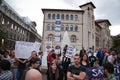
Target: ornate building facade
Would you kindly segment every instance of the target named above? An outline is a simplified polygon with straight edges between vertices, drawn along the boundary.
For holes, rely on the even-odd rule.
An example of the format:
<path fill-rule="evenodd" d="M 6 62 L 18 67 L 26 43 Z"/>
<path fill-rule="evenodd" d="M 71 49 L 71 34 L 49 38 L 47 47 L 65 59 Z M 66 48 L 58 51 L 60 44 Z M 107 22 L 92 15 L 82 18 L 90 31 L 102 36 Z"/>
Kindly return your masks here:
<path fill-rule="evenodd" d="M 71 45 L 75 47 L 79 50 L 83 47 L 86 49 L 90 48 L 90 47 L 95 50 L 96 49 L 100 47 L 105 48 L 110 48 L 110 45 L 108 45 L 110 37 L 110 33 L 109 26 L 111 25 L 109 21 L 108 20 L 104 20 L 100 22 L 100 20 L 95 20 L 94 13 L 94 9 L 96 8 L 92 2 L 91 2 L 84 4 L 80 6 L 81 10 L 76 10 L 60 9 L 42 9 L 43 15 L 44 13 L 43 30 L 43 51 L 45 46 L 45 41 L 52 41 L 53 46 L 61 46 L 61 43 L 63 39 L 64 32 L 67 31 L 71 42 Z M 61 29 L 60 34 L 61 38 L 60 42 L 56 42 L 55 39 L 55 31 L 56 23 L 55 25 L 56 19 L 60 19 L 61 23 Z M 102 36 L 103 34 L 104 36 Z M 104 34 L 105 32 L 105 35 Z"/>
<path fill-rule="evenodd" d="M 41 42 L 41 38 L 42 40 L 41 36 L 37 33 L 36 27 L 36 23 L 34 21 L 30 21 L 29 19 L 25 17 L 21 17 L 14 9 L 10 7 L 8 3 L 7 4 L 4 0 L 0 0 L 0 31 L 4 32 L 6 35 L 6 42 L 5 40 L 6 44 L 5 43 L 6 47 L 11 48 L 13 48 L 15 43 L 15 41 L 25 41 L 34 42 L 36 41 Z"/>

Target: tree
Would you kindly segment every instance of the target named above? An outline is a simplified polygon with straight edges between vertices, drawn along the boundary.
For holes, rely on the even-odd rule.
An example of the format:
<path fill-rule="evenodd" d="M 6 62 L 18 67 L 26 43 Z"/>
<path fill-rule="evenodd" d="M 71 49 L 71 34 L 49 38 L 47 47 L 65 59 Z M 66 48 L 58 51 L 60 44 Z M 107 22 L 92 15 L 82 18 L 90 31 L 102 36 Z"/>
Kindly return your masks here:
<path fill-rule="evenodd" d="M 113 48 L 120 48 L 120 33 L 119 35 L 113 36 Z"/>

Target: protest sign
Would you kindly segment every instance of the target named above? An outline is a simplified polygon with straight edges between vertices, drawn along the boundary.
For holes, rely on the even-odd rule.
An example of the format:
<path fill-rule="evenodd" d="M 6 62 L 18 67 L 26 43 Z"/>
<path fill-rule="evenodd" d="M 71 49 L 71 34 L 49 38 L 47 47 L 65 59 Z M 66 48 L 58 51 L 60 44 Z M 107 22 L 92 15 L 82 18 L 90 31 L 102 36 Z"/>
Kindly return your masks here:
<path fill-rule="evenodd" d="M 72 46 L 68 46 L 67 49 L 66 53 L 66 57 L 70 58 L 74 57 L 73 56 L 74 47 Z"/>
<path fill-rule="evenodd" d="M 17 58 L 21 58 L 26 59 L 30 57 L 31 56 L 31 52 L 34 51 L 39 51 L 40 45 L 40 43 L 36 42 L 37 43 L 30 42 L 20 41 L 16 41 L 15 48 L 15 55 Z"/>
<path fill-rule="evenodd" d="M 103 67 L 88 67 L 90 68 L 86 68 L 87 78 L 87 80 L 91 79 L 89 80 L 93 79 L 100 80 L 98 79 L 103 80 L 105 80 L 104 72 L 103 71 Z M 120 64 L 116 64 L 118 65 L 114 65 L 114 72 L 116 79 L 116 80 L 120 80 Z"/>
<path fill-rule="evenodd" d="M 50 52 L 52 49 L 52 41 L 46 41 L 45 44 L 45 52 Z"/>

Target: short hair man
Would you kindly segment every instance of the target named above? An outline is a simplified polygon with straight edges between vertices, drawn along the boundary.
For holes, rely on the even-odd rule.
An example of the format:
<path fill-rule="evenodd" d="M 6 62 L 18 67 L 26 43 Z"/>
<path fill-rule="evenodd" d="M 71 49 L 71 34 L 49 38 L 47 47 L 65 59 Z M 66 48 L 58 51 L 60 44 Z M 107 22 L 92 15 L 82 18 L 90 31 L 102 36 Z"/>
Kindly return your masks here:
<path fill-rule="evenodd" d="M 104 73 L 107 78 L 106 80 L 116 80 L 114 74 L 114 69 L 113 64 L 109 63 L 107 63 L 103 65 Z"/>
<path fill-rule="evenodd" d="M 27 71 L 25 78 L 25 80 L 42 80 L 42 76 L 40 72 L 38 70 L 34 69 L 31 69 Z"/>
<path fill-rule="evenodd" d="M 1 60 L 0 65 L 0 73 L 1 71 L 0 76 L 0 80 L 13 80 L 13 75 L 11 71 L 10 70 L 10 66 L 11 68 L 10 62 L 7 60 Z"/>
<path fill-rule="evenodd" d="M 84 79 L 86 75 L 85 68 L 84 67 L 80 65 L 80 56 L 77 54 L 75 54 L 74 59 L 74 65 L 73 65 L 68 68 L 67 75 L 67 79 L 70 80 L 83 80 Z"/>

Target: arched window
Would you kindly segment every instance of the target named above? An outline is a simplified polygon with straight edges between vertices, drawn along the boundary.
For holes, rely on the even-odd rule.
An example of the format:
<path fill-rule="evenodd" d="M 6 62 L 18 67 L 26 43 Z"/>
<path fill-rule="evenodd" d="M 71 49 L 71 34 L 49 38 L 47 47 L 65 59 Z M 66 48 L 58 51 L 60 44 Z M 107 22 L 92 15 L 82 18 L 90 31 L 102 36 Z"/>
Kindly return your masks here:
<path fill-rule="evenodd" d="M 47 25 L 47 30 L 50 30 L 50 24 Z"/>
<path fill-rule="evenodd" d="M 53 38 L 53 34 L 49 34 L 48 37 L 48 41 L 53 41 L 54 37 Z"/>
<path fill-rule="evenodd" d="M 69 15 L 66 15 L 66 20 L 69 20 Z"/>
<path fill-rule="evenodd" d="M 73 20 L 73 15 L 71 15 L 70 18 L 70 20 Z"/>
<path fill-rule="evenodd" d="M 62 14 L 61 17 L 62 20 L 64 20 L 64 14 Z"/>
<path fill-rule="evenodd" d="M 71 31 L 73 31 L 73 25 L 71 25 L 70 30 Z"/>
<path fill-rule="evenodd" d="M 79 16 L 75 15 L 75 21 L 78 21 L 78 17 Z"/>
<path fill-rule="evenodd" d="M 55 19 L 55 14 L 52 14 L 52 19 Z"/>
<path fill-rule="evenodd" d="M 64 30 L 64 25 L 62 25 L 61 28 L 61 30 Z"/>
<path fill-rule="evenodd" d="M 78 31 L 78 26 L 76 24 L 75 29 L 75 31 Z"/>
<path fill-rule="evenodd" d="M 75 35 L 71 35 L 71 42 L 76 42 L 76 36 Z"/>
<path fill-rule="evenodd" d="M 57 19 L 60 19 L 60 14 L 57 14 Z"/>
<path fill-rule="evenodd" d="M 51 19 L 51 14 L 48 14 L 48 19 Z"/>

